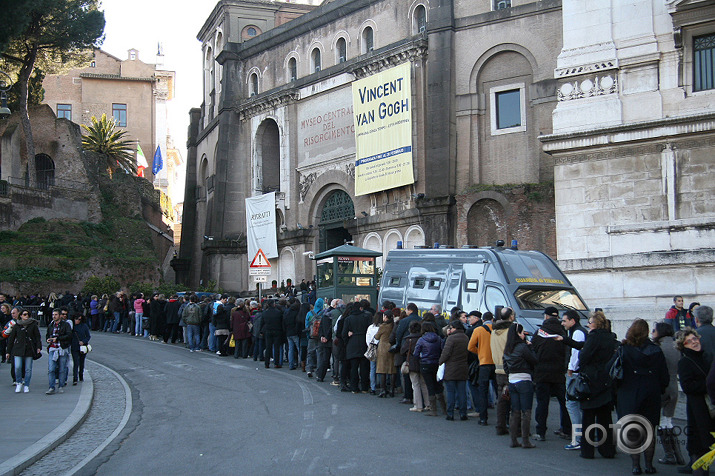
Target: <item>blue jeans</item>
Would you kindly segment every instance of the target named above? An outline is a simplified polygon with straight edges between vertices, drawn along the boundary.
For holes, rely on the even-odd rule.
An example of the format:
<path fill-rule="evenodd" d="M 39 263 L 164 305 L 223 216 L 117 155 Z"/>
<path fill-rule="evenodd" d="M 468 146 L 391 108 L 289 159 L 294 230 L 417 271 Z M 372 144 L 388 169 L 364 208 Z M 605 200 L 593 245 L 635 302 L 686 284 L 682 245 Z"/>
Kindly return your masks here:
<path fill-rule="evenodd" d="M 253 355 L 254 361 L 258 360 L 262 361 L 264 357 L 265 341 L 263 337 L 256 337 L 254 340 L 254 353 Z M 270 359 L 270 355 L 266 356 Z"/>
<path fill-rule="evenodd" d="M 216 327 L 211 323 L 209 323 L 209 328 L 208 343 L 209 349 L 212 353 L 217 351 L 217 339 L 215 335 Z"/>
<path fill-rule="evenodd" d="M 135 335 L 139 336 L 142 335 L 142 321 L 143 313 L 135 313 L 135 327 L 134 331 Z"/>
<path fill-rule="evenodd" d="M 375 361 L 370 361 L 370 387 L 372 391 L 376 391 L 376 382 L 377 378 L 376 373 L 377 362 Z"/>
<path fill-rule="evenodd" d="M 288 352 L 289 368 L 293 369 L 297 368 L 298 360 L 298 355 L 300 350 L 299 339 L 298 334 L 293 336 L 288 336 L 287 338 L 289 347 Z"/>
<path fill-rule="evenodd" d="M 114 317 L 114 322 L 111 331 L 113 332 L 117 332 L 120 326 L 121 322 L 121 316 L 120 312 L 115 312 L 113 313 Z"/>
<path fill-rule="evenodd" d="M 447 415 L 452 417 L 454 416 L 455 398 L 456 396 L 456 402 L 458 406 L 460 416 L 465 418 L 467 413 L 466 396 L 466 380 L 446 380 L 444 382 L 446 391 Z"/>
<path fill-rule="evenodd" d="M 66 384 L 68 373 L 68 354 L 63 355 L 59 355 L 56 361 L 52 358 L 53 353 L 49 352 L 49 365 L 48 372 L 49 388 L 55 388 L 56 372 L 59 365 L 59 388 L 64 387 Z"/>
<path fill-rule="evenodd" d="M 512 412 L 529 411 L 532 409 L 534 392 L 534 386 L 532 382 L 528 380 L 524 380 L 514 383 L 509 383 L 509 388 Z"/>
<path fill-rule="evenodd" d="M 28 357 L 14 356 L 14 363 L 17 379 L 18 386 L 20 383 L 21 377 L 23 374 L 23 363 L 24 365 L 24 385 L 29 387 L 32 375 L 33 357 Z"/>
<path fill-rule="evenodd" d="M 566 399 L 565 405 L 567 409 L 573 428 L 574 425 L 582 425 L 582 413 L 580 405 L 580 402 Z M 568 386 L 569 382 L 577 377 L 577 372 L 570 377 L 568 375 L 566 378 L 566 386 Z M 577 437 L 572 439 L 572 443 L 580 442 L 581 438 Z M 570 434 L 575 435 L 574 430 Z"/>
<path fill-rule="evenodd" d="M 200 349 L 201 329 L 199 325 L 188 325 L 187 327 L 188 343 L 190 350 L 196 350 Z"/>

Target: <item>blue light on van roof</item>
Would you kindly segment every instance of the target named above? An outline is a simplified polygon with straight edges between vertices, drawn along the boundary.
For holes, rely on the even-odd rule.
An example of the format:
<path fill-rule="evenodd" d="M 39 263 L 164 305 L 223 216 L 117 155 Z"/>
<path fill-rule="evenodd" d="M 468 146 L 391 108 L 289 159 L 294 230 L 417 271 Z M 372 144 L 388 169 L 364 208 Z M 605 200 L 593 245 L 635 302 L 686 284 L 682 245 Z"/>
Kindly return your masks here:
<path fill-rule="evenodd" d="M 438 249 L 440 248 L 440 244 L 437 242 L 435 242 L 433 246 L 434 249 Z"/>
<path fill-rule="evenodd" d="M 511 249 L 514 250 L 518 250 L 518 243 L 516 239 L 513 239 L 511 242 Z"/>

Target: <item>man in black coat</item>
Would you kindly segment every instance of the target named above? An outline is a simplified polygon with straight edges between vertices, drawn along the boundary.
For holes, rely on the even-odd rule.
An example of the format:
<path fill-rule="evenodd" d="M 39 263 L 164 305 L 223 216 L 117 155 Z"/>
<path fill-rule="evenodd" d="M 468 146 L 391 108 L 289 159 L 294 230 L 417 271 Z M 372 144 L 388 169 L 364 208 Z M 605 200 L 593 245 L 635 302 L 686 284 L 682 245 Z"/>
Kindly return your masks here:
<path fill-rule="evenodd" d="M 346 317 L 342 332 L 343 341 L 346 342 L 346 359 L 349 363 L 350 367 L 350 382 L 352 393 L 360 393 L 361 388 L 363 393 L 368 393 L 370 386 L 369 380 L 370 368 L 369 362 L 364 355 L 367 349 L 366 336 L 366 332 L 371 323 L 371 316 L 364 310 L 370 306 L 365 306 L 364 301 L 359 303 L 355 303 L 351 313 Z"/>
<path fill-rule="evenodd" d="M 177 295 L 172 295 L 166 305 L 166 328 L 164 333 L 163 331 L 164 343 L 167 343 L 170 337 L 172 345 L 176 342 L 180 330 L 179 323 L 180 319 L 178 311 L 181 305 Z"/>
<path fill-rule="evenodd" d="M 547 307 L 544 311 L 544 320 L 540 330 L 532 340 L 532 346 L 538 360 L 535 369 L 533 378 L 535 383 L 536 407 L 535 415 L 536 425 L 536 435 L 534 439 L 538 441 L 544 441 L 547 429 L 548 407 L 551 396 L 556 397 L 559 403 L 561 428 L 554 433 L 566 439 L 571 439 L 571 422 L 565 404 L 565 397 L 566 347 L 562 341 L 558 341 L 551 337 L 540 335 L 542 331 L 548 335 L 564 336 L 564 331 L 559 318 L 558 310 L 553 307 Z"/>
<path fill-rule="evenodd" d="M 264 337 L 266 349 L 265 364 L 266 369 L 270 367 L 270 357 L 273 356 L 275 368 L 282 368 L 282 350 L 281 348 L 283 340 L 283 318 L 282 311 L 276 307 L 274 300 L 270 299 L 266 303 L 266 309 L 263 311 L 260 332 Z"/>

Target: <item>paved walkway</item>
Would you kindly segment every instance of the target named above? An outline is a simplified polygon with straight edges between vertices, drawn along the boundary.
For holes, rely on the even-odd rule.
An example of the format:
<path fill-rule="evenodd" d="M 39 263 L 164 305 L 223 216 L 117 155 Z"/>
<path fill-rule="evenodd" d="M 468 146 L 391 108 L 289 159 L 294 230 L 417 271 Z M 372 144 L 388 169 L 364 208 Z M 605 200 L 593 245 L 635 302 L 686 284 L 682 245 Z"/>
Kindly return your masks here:
<path fill-rule="evenodd" d="M 2 402 L 2 417 L 3 427 L 7 430 L 0 446 L 0 476 L 19 474 L 25 468 L 32 464 L 65 440 L 81 425 L 89 411 L 92 402 L 94 390 L 91 376 L 85 370 L 84 381 L 75 386 L 71 385 L 71 375 L 64 394 L 45 395 L 48 385 L 48 362 L 46 352 L 42 358 L 33 362 L 33 373 L 29 393 L 15 393 L 15 387 L 11 386 L 10 365 L 0 364 L 0 402 Z"/>

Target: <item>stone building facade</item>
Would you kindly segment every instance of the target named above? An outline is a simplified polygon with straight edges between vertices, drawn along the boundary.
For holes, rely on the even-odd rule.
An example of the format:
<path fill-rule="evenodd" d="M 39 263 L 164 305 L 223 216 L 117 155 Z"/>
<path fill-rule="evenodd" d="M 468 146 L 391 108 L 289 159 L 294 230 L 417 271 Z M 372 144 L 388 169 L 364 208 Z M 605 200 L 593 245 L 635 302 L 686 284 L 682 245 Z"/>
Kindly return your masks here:
<path fill-rule="evenodd" d="M 564 43 L 554 75 L 558 83 L 558 104 L 553 115 L 553 133 L 539 137 L 555 161 L 554 178 L 557 246 L 559 262 L 591 306 L 602 307 L 622 322 L 620 332 L 633 317 L 662 318 L 674 295 L 683 295 L 686 300 L 712 304 L 715 294 L 715 130 L 713 64 L 698 61 L 704 54 L 712 55 L 715 48 L 715 5 L 711 2 L 679 0 L 635 0 L 628 7 L 580 0 L 563 0 Z"/>
<path fill-rule="evenodd" d="M 312 278 L 314 271 L 309 255 L 352 241 L 354 245 L 386 253 L 400 242 L 406 247 L 436 243 L 452 245 L 489 245 L 496 239 L 516 239 L 538 249 L 555 250 L 552 180 L 554 159 L 540 147 L 537 136 L 551 133 L 551 116 L 558 97 L 553 72 L 561 45 L 561 4 L 558 0 L 497 2 L 492 1 L 418 0 L 406 3 L 377 0 L 335 0 L 297 12 L 289 23 L 280 24 L 276 10 L 273 23 L 255 24 L 253 9 L 266 13 L 264 2 L 221 0 L 199 34 L 205 57 L 204 104 L 191 112 L 185 201 L 180 256 L 174 262 L 178 279 L 194 287 L 211 279 L 229 291 L 251 290 L 247 271 L 250 258 L 246 256 L 245 198 L 276 191 L 278 258 L 271 261 L 274 280 Z M 360 196 L 355 195 L 355 140 L 351 83 L 408 62 L 412 87 L 412 138 L 414 183 Z M 486 216 L 496 217 L 497 225 L 480 222 Z M 244 36 L 249 32 L 261 32 L 254 37 Z M 536 213 L 522 213 L 531 206 Z"/>

